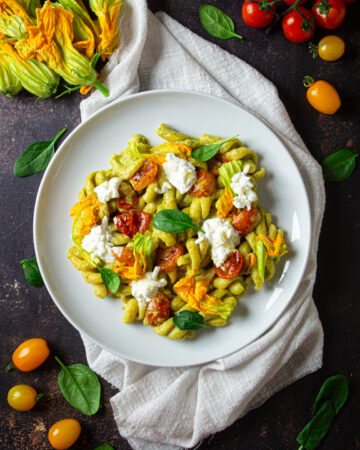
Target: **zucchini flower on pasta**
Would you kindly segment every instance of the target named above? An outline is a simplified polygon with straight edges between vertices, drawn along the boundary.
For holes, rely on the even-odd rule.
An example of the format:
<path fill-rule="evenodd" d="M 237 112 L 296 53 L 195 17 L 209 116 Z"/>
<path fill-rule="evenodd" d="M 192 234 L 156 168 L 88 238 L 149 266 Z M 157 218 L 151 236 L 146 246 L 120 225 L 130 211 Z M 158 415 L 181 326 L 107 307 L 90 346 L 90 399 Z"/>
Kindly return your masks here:
<path fill-rule="evenodd" d="M 101 207 L 101 203 L 95 195 L 90 195 L 82 201 L 78 202 L 71 208 L 70 215 L 74 219 L 73 226 L 73 239 L 83 236 L 89 233 L 94 225 L 100 220 L 98 214 Z"/>
<path fill-rule="evenodd" d="M 0 0 L 0 32 L 7 36 L 16 40 L 21 39 L 28 36 L 25 22 L 33 23 L 34 21 L 32 17 L 28 13 L 26 6 L 16 0 Z"/>
<path fill-rule="evenodd" d="M 9 97 L 10 98 L 18 93 L 22 88 L 22 86 L 19 80 L 14 73 L 10 70 L 8 62 L 8 58 L 4 55 L 0 54 L 0 93 Z"/>
<path fill-rule="evenodd" d="M 101 30 L 100 39 L 101 39 L 98 47 L 98 51 L 103 52 L 103 57 L 111 54 L 114 52 L 117 45 L 119 34 L 119 30 L 117 20 L 120 8 L 122 4 L 122 0 L 90 0 L 89 3 L 90 7 L 98 18 Z"/>
<path fill-rule="evenodd" d="M 256 237 L 256 241 L 262 241 L 264 245 L 266 248 L 268 256 L 273 259 L 281 256 L 286 253 L 287 253 L 287 247 L 284 241 L 283 237 L 279 232 L 276 237 L 276 238 L 262 234 L 260 234 Z"/>

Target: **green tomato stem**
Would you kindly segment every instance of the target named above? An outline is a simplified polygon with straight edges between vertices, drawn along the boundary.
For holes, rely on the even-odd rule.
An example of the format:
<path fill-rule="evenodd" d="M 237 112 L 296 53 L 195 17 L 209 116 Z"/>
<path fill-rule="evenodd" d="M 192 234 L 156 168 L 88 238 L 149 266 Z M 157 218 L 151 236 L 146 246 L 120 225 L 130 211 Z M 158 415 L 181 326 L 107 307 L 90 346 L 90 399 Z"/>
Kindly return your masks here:
<path fill-rule="evenodd" d="M 105 97 L 107 97 L 109 96 L 109 92 L 108 89 L 99 82 L 95 80 L 94 85 Z"/>
<path fill-rule="evenodd" d="M 46 397 L 46 394 L 44 393 L 40 393 L 36 395 L 35 400 L 37 402 Z"/>
<path fill-rule="evenodd" d="M 5 369 L 6 374 L 7 373 L 15 369 L 17 367 L 12 363 L 10 363 L 10 365 L 9 363 Z"/>

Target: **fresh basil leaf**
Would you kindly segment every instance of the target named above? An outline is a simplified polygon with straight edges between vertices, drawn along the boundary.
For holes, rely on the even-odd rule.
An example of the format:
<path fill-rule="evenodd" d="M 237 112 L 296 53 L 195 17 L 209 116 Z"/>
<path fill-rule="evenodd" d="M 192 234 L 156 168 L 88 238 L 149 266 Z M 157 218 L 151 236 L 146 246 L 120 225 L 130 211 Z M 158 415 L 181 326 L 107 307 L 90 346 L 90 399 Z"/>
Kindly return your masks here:
<path fill-rule="evenodd" d="M 347 149 L 342 149 L 326 157 L 321 163 L 324 177 L 325 181 L 341 181 L 349 177 L 355 168 L 355 160 L 357 157 L 359 155 Z"/>
<path fill-rule="evenodd" d="M 25 259 L 20 262 L 23 268 L 26 281 L 33 286 L 38 287 L 43 286 L 44 284 L 43 280 L 40 273 L 36 258 L 32 258 L 28 259 Z"/>
<path fill-rule="evenodd" d="M 117 291 L 120 285 L 120 278 L 113 270 L 105 268 L 99 268 L 100 274 L 103 281 L 105 285 L 111 292 L 115 294 Z"/>
<path fill-rule="evenodd" d="M 95 450 L 114 450 L 114 449 L 111 445 L 107 444 L 103 444 L 99 446 L 94 449 Z"/>
<path fill-rule="evenodd" d="M 322 404 L 327 401 L 331 401 L 334 407 L 336 415 L 338 413 L 346 401 L 348 396 L 348 381 L 345 376 L 341 375 L 336 375 L 331 377 L 330 377 L 325 381 L 321 387 L 312 409 L 312 415 L 315 416 L 319 410 Z"/>
<path fill-rule="evenodd" d="M 153 220 L 153 225 L 156 229 L 167 232 L 172 233 L 178 233 L 186 230 L 192 228 L 194 228 L 200 231 L 205 232 L 195 225 L 193 223 L 188 215 L 178 210 L 172 209 L 165 209 L 159 211 L 155 216 Z"/>
<path fill-rule="evenodd" d="M 192 151 L 191 156 L 194 160 L 205 162 L 209 160 L 215 156 L 218 152 L 223 144 L 238 136 L 239 135 L 234 136 L 220 142 L 212 144 L 208 144 L 201 147 L 199 147 Z"/>
<path fill-rule="evenodd" d="M 207 4 L 202 4 L 199 9 L 200 20 L 202 25 L 207 32 L 211 35 L 217 38 L 224 39 L 229 39 L 235 37 L 242 39 L 244 38 L 235 33 L 235 28 L 233 20 L 226 14 L 222 11 L 215 7 Z"/>
<path fill-rule="evenodd" d="M 330 428 L 333 420 L 336 414 L 334 407 L 331 401 L 325 401 L 321 406 L 314 418 L 300 431 L 296 438 L 297 442 L 302 446 L 298 449 L 311 450 L 315 449 L 318 447 Z"/>
<path fill-rule="evenodd" d="M 86 415 L 93 415 L 98 411 L 100 404 L 101 387 L 100 382 L 96 374 L 85 364 L 76 364 L 69 366 L 65 366 L 59 358 L 55 355 L 55 359 L 62 368 L 58 375 L 57 381 L 61 392 L 70 405 L 77 409 Z"/>
<path fill-rule="evenodd" d="M 176 314 L 173 319 L 175 326 L 181 330 L 189 330 L 193 331 L 202 328 L 210 328 L 210 326 L 205 324 L 203 318 L 200 314 L 196 312 L 192 312 L 184 310 Z"/>
<path fill-rule="evenodd" d="M 49 141 L 43 141 L 34 143 L 29 146 L 22 154 L 15 163 L 14 168 L 14 174 L 19 177 L 22 177 L 37 173 L 44 171 L 52 158 L 54 154 L 55 149 L 54 145 L 59 138 L 66 130 L 66 128 L 64 128 L 52 139 Z"/>

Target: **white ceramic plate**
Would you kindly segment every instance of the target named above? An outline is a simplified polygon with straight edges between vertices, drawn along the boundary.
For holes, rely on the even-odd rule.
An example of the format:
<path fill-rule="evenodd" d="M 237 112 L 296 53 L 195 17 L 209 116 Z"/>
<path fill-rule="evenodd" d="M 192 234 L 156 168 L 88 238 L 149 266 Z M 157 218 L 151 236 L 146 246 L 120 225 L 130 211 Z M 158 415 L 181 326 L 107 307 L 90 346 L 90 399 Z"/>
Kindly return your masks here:
<path fill-rule="evenodd" d="M 300 174 L 293 160 L 280 140 L 263 122 L 245 110 L 221 99 L 207 95 L 188 91 L 165 90 L 141 93 L 117 102 L 100 111 L 70 134 L 60 147 L 47 169 L 40 186 L 36 202 L 34 220 L 34 239 L 36 254 L 42 276 L 50 294 L 60 310 L 73 325 L 102 347 L 122 357 L 148 365 L 161 366 L 188 366 L 207 362 L 231 354 L 259 337 L 279 318 L 291 299 L 302 277 L 308 255 L 311 234 L 309 207 L 306 191 Z M 123 302 L 118 299 L 107 298 L 103 300 L 94 296 L 91 285 L 85 283 L 81 275 L 66 258 L 67 249 L 71 244 L 71 231 L 72 223 L 69 212 L 88 174 L 93 171 L 107 168 L 110 155 L 125 148 L 130 137 L 136 133 L 141 133 L 148 137 L 154 146 L 163 141 L 155 134 L 155 130 L 162 121 L 178 130 L 196 136 L 205 133 L 227 137 L 238 133 L 241 140 L 260 155 L 259 164 L 266 168 L 267 174 L 259 184 L 259 195 L 262 206 L 273 215 L 274 222 L 285 230 L 290 251 L 277 266 L 276 275 L 260 292 L 250 290 L 231 317 L 228 326 L 202 331 L 193 340 L 178 342 L 157 336 L 150 328 L 138 323 L 127 325 L 121 322 Z"/>

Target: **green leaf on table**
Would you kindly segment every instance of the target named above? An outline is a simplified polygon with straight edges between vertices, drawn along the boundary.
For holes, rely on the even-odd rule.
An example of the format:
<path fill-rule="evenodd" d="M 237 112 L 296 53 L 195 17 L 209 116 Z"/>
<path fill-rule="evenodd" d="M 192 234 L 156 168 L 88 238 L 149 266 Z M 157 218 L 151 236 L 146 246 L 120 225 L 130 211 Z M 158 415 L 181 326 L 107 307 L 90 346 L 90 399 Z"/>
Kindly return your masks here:
<path fill-rule="evenodd" d="M 36 142 L 30 145 L 22 154 L 15 163 L 14 168 L 14 174 L 19 177 L 22 177 L 41 172 L 45 170 L 53 156 L 55 151 L 55 143 L 66 130 L 66 128 L 64 128 L 52 139 L 49 141 L 44 141 Z"/>
<path fill-rule="evenodd" d="M 114 449 L 111 445 L 107 444 L 101 444 L 101 445 L 95 448 L 94 450 L 114 450 Z"/>
<path fill-rule="evenodd" d="M 357 157 L 359 155 L 347 149 L 342 149 L 324 158 L 321 164 L 325 181 L 341 181 L 349 177 L 355 168 L 355 160 Z"/>
<path fill-rule="evenodd" d="M 98 411 L 100 404 L 101 387 L 100 382 L 96 374 L 85 364 L 74 364 L 70 366 L 66 366 L 56 355 L 55 359 L 62 368 L 58 375 L 57 381 L 61 392 L 70 405 L 77 409 L 86 415 L 93 415 Z"/>
<path fill-rule="evenodd" d="M 28 259 L 25 259 L 20 262 L 23 268 L 26 281 L 33 286 L 38 287 L 43 286 L 44 284 L 43 280 L 40 273 L 36 258 L 32 258 Z"/>
<path fill-rule="evenodd" d="M 338 413 L 346 401 L 348 396 L 348 381 L 345 376 L 341 375 L 335 375 L 330 377 L 325 381 L 321 387 L 312 409 L 312 416 L 316 415 L 322 404 L 326 401 L 332 401 L 336 415 Z"/>
<path fill-rule="evenodd" d="M 207 32 L 211 35 L 217 38 L 224 39 L 229 39 L 235 37 L 240 39 L 244 38 L 235 33 L 235 28 L 233 20 L 226 14 L 222 11 L 215 7 L 207 4 L 202 4 L 199 9 L 200 20 L 202 25 Z"/>
<path fill-rule="evenodd" d="M 165 209 L 159 211 L 155 216 L 153 220 L 153 226 L 157 229 L 166 232 L 173 233 L 177 233 L 185 231 L 190 228 L 194 228 L 202 232 L 204 232 L 192 222 L 189 216 L 181 211 L 173 209 Z"/>
<path fill-rule="evenodd" d="M 219 151 L 222 145 L 227 142 L 237 137 L 239 135 L 234 136 L 220 142 L 212 144 L 208 144 L 197 148 L 192 151 L 191 156 L 194 160 L 205 162 L 209 160 L 215 156 Z"/>
<path fill-rule="evenodd" d="M 102 280 L 107 288 L 113 293 L 115 294 L 117 291 L 121 283 L 120 278 L 113 270 L 105 268 L 97 268 L 99 269 Z"/>
<path fill-rule="evenodd" d="M 173 321 L 176 327 L 181 330 L 189 330 L 193 331 L 202 328 L 209 328 L 210 326 L 205 324 L 204 321 L 203 316 L 196 312 L 192 312 L 185 310 L 178 312 L 174 317 Z"/>

